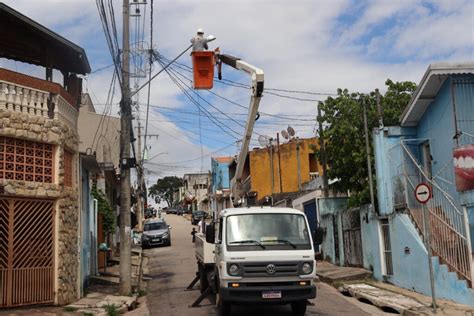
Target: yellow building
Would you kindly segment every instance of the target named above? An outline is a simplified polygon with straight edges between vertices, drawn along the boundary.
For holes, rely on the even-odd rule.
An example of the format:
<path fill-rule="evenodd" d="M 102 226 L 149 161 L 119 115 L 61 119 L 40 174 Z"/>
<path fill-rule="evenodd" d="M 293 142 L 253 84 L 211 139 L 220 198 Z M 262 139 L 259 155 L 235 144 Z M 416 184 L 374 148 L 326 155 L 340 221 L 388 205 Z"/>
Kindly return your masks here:
<path fill-rule="evenodd" d="M 252 150 L 249 154 L 251 187 L 251 191 L 257 192 L 257 201 L 267 196 L 278 193 L 287 193 L 300 191 L 304 184 L 322 174 L 322 168 L 315 156 L 314 152 L 314 148 L 318 146 L 317 138 L 311 138 L 307 139 L 294 139 L 279 146 L 271 146 L 264 148 Z"/>

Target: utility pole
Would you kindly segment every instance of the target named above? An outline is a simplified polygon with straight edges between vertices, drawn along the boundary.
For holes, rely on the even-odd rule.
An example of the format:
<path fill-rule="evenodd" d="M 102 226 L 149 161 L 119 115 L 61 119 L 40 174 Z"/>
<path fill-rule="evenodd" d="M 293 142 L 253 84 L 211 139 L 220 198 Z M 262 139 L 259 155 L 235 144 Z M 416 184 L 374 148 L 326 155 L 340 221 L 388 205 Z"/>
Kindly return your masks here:
<path fill-rule="evenodd" d="M 120 292 L 123 296 L 131 294 L 131 216 L 130 212 L 131 204 L 130 198 L 131 193 L 130 182 L 130 154 L 131 132 L 131 107 L 130 84 L 130 66 L 129 57 L 130 53 L 129 32 L 129 0 L 123 0 L 123 42 L 122 65 L 122 98 L 120 103 L 121 111 L 121 136 L 120 140 L 121 154 L 121 175 L 120 216 Z"/>
<path fill-rule="evenodd" d="M 374 210 L 375 212 L 374 190 L 373 188 L 372 173 L 371 159 L 369 141 L 368 127 L 367 118 L 367 103 L 364 96 L 362 98 L 363 113 L 364 125 L 365 136 L 366 148 L 367 156 L 368 174 L 370 197 L 372 210 Z"/>
<path fill-rule="evenodd" d="M 319 139 L 321 154 L 321 159 L 323 175 L 322 174 L 323 182 L 324 197 L 329 197 L 329 191 L 327 173 L 327 163 L 326 158 L 325 143 L 323 133 L 323 126 L 321 118 L 321 108 L 322 102 L 318 102 L 318 110 L 319 132 Z"/>
<path fill-rule="evenodd" d="M 296 138 L 296 146 L 297 164 L 297 168 L 298 186 L 298 191 L 300 191 L 302 190 L 301 179 L 301 171 L 300 154 L 300 147 L 299 140 L 300 139 Z"/>
<path fill-rule="evenodd" d="M 282 179 L 281 160 L 280 149 L 279 133 L 277 133 L 277 140 L 278 158 L 278 166 L 279 184 L 279 193 L 282 193 L 283 190 Z"/>
<path fill-rule="evenodd" d="M 383 123 L 383 114 L 380 100 L 380 96 L 379 89 L 375 89 L 376 99 L 377 111 L 379 123 L 379 127 L 382 128 L 383 128 L 384 124 Z"/>
<path fill-rule="evenodd" d="M 143 203 L 142 199 L 143 189 L 143 172 L 144 174 L 143 163 L 141 153 L 142 153 L 141 138 L 141 130 L 142 128 L 140 123 L 140 119 L 138 119 L 138 129 L 137 133 L 138 137 L 138 141 L 137 160 L 137 180 L 138 184 L 137 189 L 137 205 L 136 209 L 137 213 L 138 230 L 141 232 L 143 229 Z"/>

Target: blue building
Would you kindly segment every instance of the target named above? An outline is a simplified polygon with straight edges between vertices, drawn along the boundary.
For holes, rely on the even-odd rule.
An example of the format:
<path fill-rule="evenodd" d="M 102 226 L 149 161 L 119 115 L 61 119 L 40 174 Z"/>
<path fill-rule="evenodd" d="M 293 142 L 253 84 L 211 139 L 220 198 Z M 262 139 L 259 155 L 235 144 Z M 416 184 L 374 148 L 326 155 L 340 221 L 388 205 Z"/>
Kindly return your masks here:
<path fill-rule="evenodd" d="M 211 189 L 212 203 L 213 205 L 212 209 L 218 211 L 226 208 L 231 207 L 230 194 L 230 186 L 229 165 L 233 162 L 234 158 L 230 157 L 211 157 Z"/>
<path fill-rule="evenodd" d="M 363 240 L 370 241 L 370 247 L 364 246 L 364 266 L 373 269 L 374 277 L 431 296 L 427 244 L 427 233 L 429 227 L 432 255 L 431 260 L 434 270 L 436 295 L 440 297 L 474 306 L 473 273 L 474 201 L 474 62 L 464 63 L 445 63 L 433 64 L 428 68 L 401 117 L 400 126 L 379 128 L 374 131 L 374 145 L 377 180 L 378 214 L 369 209 L 363 215 L 366 220 L 362 222 Z M 424 206 L 415 198 L 415 189 L 419 183 L 427 183 L 431 189 L 431 198 Z"/>

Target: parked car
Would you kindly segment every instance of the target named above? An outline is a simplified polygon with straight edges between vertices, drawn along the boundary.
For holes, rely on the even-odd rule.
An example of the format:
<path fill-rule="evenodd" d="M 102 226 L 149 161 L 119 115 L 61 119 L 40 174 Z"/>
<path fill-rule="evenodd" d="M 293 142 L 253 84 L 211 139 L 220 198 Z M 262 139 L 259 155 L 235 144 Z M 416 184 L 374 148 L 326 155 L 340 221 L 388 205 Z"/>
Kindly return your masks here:
<path fill-rule="evenodd" d="M 154 246 L 162 245 L 171 246 L 171 236 L 170 231 L 171 227 L 162 219 L 149 220 L 149 221 L 145 223 L 143 232 L 141 238 L 141 242 L 143 250 L 144 249 L 149 247 Z"/>
<path fill-rule="evenodd" d="M 191 224 L 193 225 L 197 225 L 201 219 L 204 219 L 208 217 L 208 214 L 204 211 L 198 210 L 193 212 L 191 218 Z"/>
<path fill-rule="evenodd" d="M 172 208 L 168 208 L 166 212 L 166 214 L 177 214 L 177 210 Z"/>

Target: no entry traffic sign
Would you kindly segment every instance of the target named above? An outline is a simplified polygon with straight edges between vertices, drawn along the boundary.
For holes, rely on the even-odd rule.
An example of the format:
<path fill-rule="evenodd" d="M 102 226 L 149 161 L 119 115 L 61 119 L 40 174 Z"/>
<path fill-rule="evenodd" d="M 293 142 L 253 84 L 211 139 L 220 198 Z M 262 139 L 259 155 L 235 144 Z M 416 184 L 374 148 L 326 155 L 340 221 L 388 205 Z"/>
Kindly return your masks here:
<path fill-rule="evenodd" d="M 419 202 L 423 204 L 427 203 L 430 199 L 432 194 L 431 193 L 431 188 L 428 184 L 424 183 L 419 183 L 415 189 L 415 196 L 418 202 Z"/>

